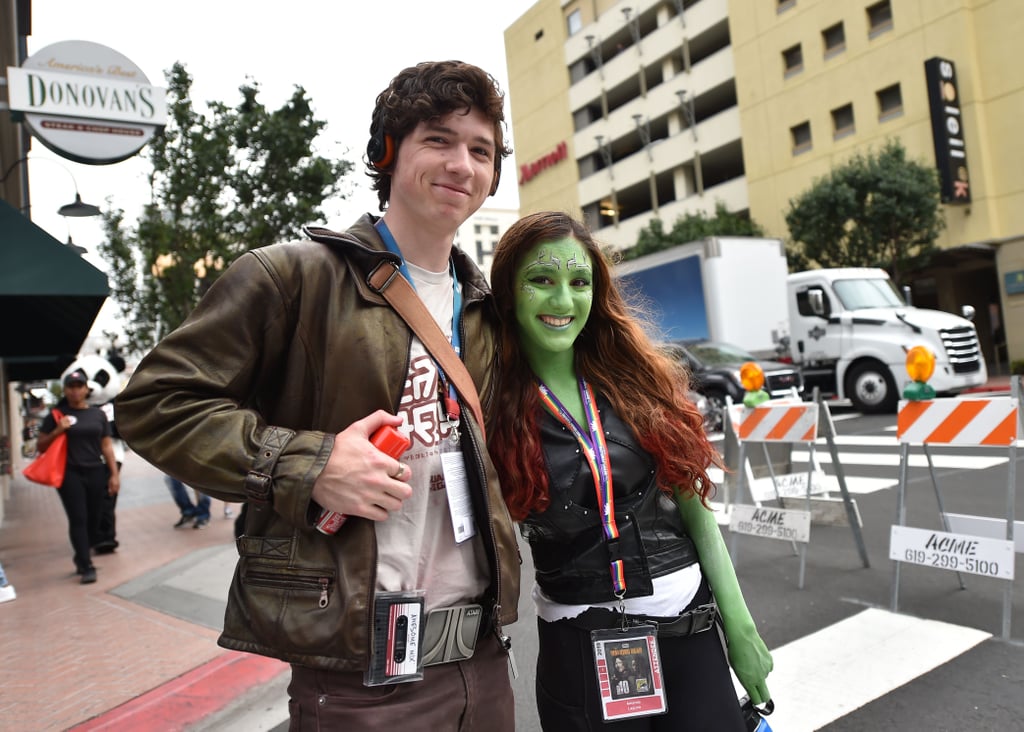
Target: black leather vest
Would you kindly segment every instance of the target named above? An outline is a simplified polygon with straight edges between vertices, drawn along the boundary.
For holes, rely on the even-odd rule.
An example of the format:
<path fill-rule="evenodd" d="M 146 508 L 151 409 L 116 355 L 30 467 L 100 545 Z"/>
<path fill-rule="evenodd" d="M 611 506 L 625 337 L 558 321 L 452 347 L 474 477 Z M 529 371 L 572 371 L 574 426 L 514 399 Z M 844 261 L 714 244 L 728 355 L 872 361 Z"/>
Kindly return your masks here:
<path fill-rule="evenodd" d="M 604 538 L 591 469 L 573 433 L 544 409 L 540 422 L 546 469 L 549 475 L 551 503 L 543 513 L 532 513 L 521 522 L 521 532 L 531 546 L 538 586 L 554 601 L 566 604 L 588 604 L 615 600 L 609 567 L 613 553 L 624 559 L 627 598 L 652 595 L 652 579 L 684 568 L 698 561 L 694 544 L 686 533 L 675 501 L 656 486 L 654 460 L 637 444 L 631 429 L 618 418 L 607 401 L 600 394 L 597 399 L 612 469 L 616 521 L 620 535 L 617 544 L 610 545 Z"/>

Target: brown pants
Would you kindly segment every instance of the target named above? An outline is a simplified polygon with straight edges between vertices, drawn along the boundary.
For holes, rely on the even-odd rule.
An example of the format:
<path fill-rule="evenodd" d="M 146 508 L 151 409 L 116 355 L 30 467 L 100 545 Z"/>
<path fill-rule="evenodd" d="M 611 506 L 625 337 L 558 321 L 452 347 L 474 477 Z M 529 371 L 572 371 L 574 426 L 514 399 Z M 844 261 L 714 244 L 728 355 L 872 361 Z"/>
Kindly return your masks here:
<path fill-rule="evenodd" d="M 324 671 L 293 665 L 289 689 L 290 732 L 323 732 L 343 730 L 358 730 L 367 732 L 404 730 L 432 732 L 514 732 L 514 701 L 509 677 L 507 656 L 494 636 L 489 634 L 480 640 L 473 656 L 468 660 L 426 667 L 422 681 L 372 687 L 363 686 L 363 673 Z"/>

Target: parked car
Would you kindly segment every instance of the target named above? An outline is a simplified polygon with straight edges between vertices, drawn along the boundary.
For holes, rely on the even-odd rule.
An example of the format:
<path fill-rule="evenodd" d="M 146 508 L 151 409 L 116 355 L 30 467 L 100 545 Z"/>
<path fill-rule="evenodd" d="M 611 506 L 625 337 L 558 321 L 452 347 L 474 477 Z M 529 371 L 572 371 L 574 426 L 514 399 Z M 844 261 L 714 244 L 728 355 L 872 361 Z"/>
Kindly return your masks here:
<path fill-rule="evenodd" d="M 732 344 L 702 340 L 684 340 L 667 343 L 668 351 L 687 364 L 693 379 L 693 388 L 707 398 L 708 405 L 705 425 L 708 432 L 720 432 L 724 426 L 726 395 L 735 403 L 742 403 L 745 393 L 740 378 L 740 367 L 745 362 L 756 361 L 765 373 L 765 389 L 772 398 L 789 397 L 803 394 L 803 380 L 800 370 L 792 364 L 760 359 L 741 348 Z"/>
<path fill-rule="evenodd" d="M 687 395 L 690 400 L 697 408 L 704 420 L 705 432 L 710 432 L 709 425 L 709 416 L 711 411 L 709 403 L 705 396 L 691 389 Z"/>

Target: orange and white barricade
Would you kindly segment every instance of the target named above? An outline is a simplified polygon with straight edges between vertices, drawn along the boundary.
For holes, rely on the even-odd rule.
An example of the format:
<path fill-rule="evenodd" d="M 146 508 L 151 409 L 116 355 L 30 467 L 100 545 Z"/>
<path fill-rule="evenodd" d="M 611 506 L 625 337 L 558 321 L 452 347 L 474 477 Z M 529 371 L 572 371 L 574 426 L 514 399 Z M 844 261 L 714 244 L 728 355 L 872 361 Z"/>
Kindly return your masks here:
<path fill-rule="evenodd" d="M 1014 387 L 1014 396 L 972 399 L 950 398 L 900 402 L 897 423 L 897 435 L 901 446 L 897 512 L 897 523 L 891 527 L 889 558 L 893 560 L 892 611 L 897 612 L 901 569 L 903 563 L 934 567 L 956 572 L 960 585 L 964 587 L 962 573 L 976 574 L 1004 580 L 1003 637 L 1009 640 L 1015 563 L 1014 534 L 1016 449 L 1020 429 L 1019 386 Z M 1005 520 L 945 513 L 929 448 L 929 446 L 988 448 L 1008 452 L 1007 513 Z M 926 455 L 943 531 L 906 526 L 906 489 L 910 447 L 919 444 Z"/>
<path fill-rule="evenodd" d="M 819 417 L 824 412 L 827 428 L 826 437 L 833 454 L 834 462 L 838 465 L 838 454 L 834 440 L 835 433 L 827 407 L 820 401 L 780 400 L 769 401 L 752 408 L 732 404 L 728 408 L 729 423 L 739 445 L 737 490 L 735 499 L 730 508 L 731 555 L 735 563 L 738 557 L 738 536 L 742 534 L 792 542 L 800 557 L 799 587 L 803 589 L 806 565 L 806 552 L 810 537 L 811 513 L 811 496 L 819 484 L 814 477 L 819 471 L 814 450 L 819 434 Z M 776 476 L 767 449 L 768 443 L 806 443 L 809 453 L 809 466 L 806 474 Z M 761 443 L 770 475 L 773 495 L 760 494 L 755 489 L 746 451 L 748 443 Z M 860 535 L 859 518 L 850 500 L 841 471 L 839 483 L 864 564 L 868 566 L 867 553 Z M 784 498 L 796 498 L 795 487 L 806 500 L 805 510 L 784 508 Z M 745 484 L 749 474 L 751 481 L 750 489 L 752 504 L 744 504 Z M 780 507 L 766 508 L 761 506 L 761 501 L 775 499 Z M 779 486 L 785 486 L 791 490 L 781 491 Z"/>

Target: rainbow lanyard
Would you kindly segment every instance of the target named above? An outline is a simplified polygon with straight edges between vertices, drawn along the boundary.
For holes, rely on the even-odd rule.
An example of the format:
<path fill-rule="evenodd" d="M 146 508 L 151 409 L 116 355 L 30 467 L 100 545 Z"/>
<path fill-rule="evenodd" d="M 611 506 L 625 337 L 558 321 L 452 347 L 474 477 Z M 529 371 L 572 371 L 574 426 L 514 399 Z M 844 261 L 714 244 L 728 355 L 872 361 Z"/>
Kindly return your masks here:
<path fill-rule="evenodd" d="M 616 597 L 620 599 L 624 596 L 626 587 L 624 568 L 619 545 L 619 533 L 615 518 L 612 475 L 605 437 L 592 388 L 584 379 L 579 378 L 579 387 L 588 429 L 586 433 L 545 384 L 539 383 L 540 398 L 547 410 L 572 432 L 578 441 L 590 467 L 592 473 L 605 539 L 609 549 L 611 578 Z"/>
<path fill-rule="evenodd" d="M 449 265 L 453 286 L 453 314 L 452 333 L 450 341 L 454 351 L 461 359 L 461 341 L 460 337 L 461 321 L 462 295 L 461 287 L 455 272 L 453 260 L 449 259 Z M 453 382 L 449 381 L 439 363 L 433 358 L 438 373 L 440 386 L 445 397 L 443 403 L 449 421 L 457 425 L 460 417 L 460 408 Z M 415 291 L 415 284 L 395 239 L 383 219 L 379 219 L 374 225 L 389 251 L 401 258 L 399 270 Z"/>

